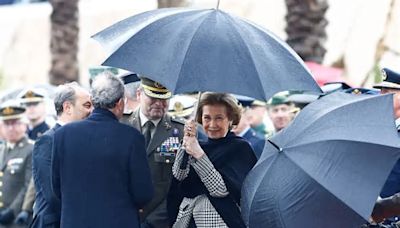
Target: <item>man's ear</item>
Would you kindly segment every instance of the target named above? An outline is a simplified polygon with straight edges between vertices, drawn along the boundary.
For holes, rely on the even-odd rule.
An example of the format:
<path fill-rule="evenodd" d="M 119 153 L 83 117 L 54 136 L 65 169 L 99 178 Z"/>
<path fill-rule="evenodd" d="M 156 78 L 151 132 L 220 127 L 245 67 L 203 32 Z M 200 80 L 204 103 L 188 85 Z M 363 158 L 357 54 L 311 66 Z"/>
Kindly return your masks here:
<path fill-rule="evenodd" d="M 72 104 L 68 101 L 66 101 L 62 104 L 63 108 L 63 113 L 70 114 L 71 114 L 71 106 Z"/>

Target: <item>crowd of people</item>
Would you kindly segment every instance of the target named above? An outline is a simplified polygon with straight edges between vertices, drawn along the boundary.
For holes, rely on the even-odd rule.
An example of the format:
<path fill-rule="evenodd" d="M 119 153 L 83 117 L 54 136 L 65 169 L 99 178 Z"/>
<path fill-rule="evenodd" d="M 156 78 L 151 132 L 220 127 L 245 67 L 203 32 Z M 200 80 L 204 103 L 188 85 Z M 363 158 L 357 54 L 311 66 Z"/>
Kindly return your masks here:
<path fill-rule="evenodd" d="M 279 93 L 266 102 L 255 100 L 251 98 L 223 93 L 207 92 L 201 94 L 199 100 L 193 95 L 174 95 L 161 84 L 143 76 L 138 81 L 130 74 L 115 76 L 107 71 L 93 78 L 90 91 L 73 82 L 59 86 L 52 97 L 56 114 L 55 124 L 51 126 L 46 121 L 45 92 L 37 88 L 26 88 L 16 98 L 0 104 L 0 135 L 2 140 L 0 146 L 0 227 L 139 227 L 144 228 L 185 227 L 245 227 L 240 210 L 241 189 L 246 176 L 261 156 L 267 140 L 290 124 L 297 114 L 306 104 L 293 98 L 300 93 L 285 92 Z M 400 215 L 400 163 L 395 166 L 386 183 L 372 213 L 371 221 L 387 223 L 378 226 L 396 227 L 396 215 Z M 383 69 L 383 82 L 374 86 L 383 94 L 393 92 L 396 127 L 400 129 L 400 74 L 388 69 Z M 358 88 L 344 88 L 340 86 L 325 93 L 341 91 L 357 94 L 376 94 L 377 90 Z"/>

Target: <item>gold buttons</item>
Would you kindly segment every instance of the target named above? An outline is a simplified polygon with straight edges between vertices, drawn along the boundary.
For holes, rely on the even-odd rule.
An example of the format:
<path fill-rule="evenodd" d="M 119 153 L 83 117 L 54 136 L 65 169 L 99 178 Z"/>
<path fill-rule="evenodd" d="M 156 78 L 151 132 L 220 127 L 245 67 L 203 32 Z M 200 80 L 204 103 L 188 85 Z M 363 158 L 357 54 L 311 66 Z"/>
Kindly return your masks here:
<path fill-rule="evenodd" d="M 4 206 L 3 202 L 0 202 L 0 208 Z"/>
<path fill-rule="evenodd" d="M 0 172 L 0 177 L 3 177 L 3 172 Z"/>

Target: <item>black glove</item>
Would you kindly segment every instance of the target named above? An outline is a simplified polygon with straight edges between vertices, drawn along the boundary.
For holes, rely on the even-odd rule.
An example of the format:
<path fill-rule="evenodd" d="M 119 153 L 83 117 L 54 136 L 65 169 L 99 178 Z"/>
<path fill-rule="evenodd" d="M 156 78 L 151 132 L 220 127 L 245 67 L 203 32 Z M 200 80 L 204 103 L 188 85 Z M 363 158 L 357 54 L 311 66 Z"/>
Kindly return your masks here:
<path fill-rule="evenodd" d="M 28 225 L 29 219 L 29 212 L 25 211 L 21 211 L 17 216 L 14 222 L 15 223 L 19 225 Z"/>
<path fill-rule="evenodd" d="M 0 224 L 5 225 L 9 224 L 13 221 L 15 216 L 13 210 L 9 208 L 7 208 L 3 209 L 0 213 Z"/>

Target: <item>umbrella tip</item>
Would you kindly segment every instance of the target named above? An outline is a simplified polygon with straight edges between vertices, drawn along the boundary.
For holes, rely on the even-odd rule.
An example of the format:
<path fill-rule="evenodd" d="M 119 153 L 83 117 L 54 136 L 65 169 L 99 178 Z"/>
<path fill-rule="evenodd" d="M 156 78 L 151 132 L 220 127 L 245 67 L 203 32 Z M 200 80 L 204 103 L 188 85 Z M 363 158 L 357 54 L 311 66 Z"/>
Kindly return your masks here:
<path fill-rule="evenodd" d="M 219 8 L 220 0 L 218 0 L 217 3 L 216 9 L 218 10 Z"/>
<path fill-rule="evenodd" d="M 270 140 L 268 140 L 279 152 L 283 152 L 283 148 L 280 147 L 276 144 Z"/>

